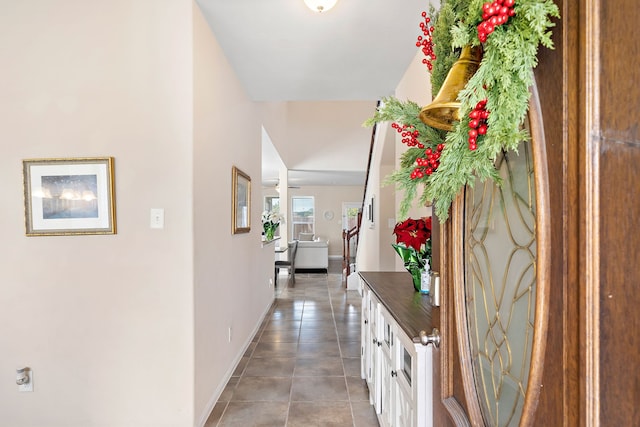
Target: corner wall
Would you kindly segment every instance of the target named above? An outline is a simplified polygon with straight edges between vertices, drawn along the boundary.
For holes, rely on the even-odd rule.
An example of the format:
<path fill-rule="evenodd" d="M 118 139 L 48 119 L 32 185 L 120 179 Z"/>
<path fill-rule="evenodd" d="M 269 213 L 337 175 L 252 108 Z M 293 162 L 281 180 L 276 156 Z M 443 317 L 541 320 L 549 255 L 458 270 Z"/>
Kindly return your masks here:
<path fill-rule="evenodd" d="M 234 73 L 198 7 L 194 6 L 194 261 L 195 287 L 195 425 L 203 424 L 241 357 L 274 298 L 274 290 L 270 280 L 273 274 L 274 244 L 261 248 L 261 226 L 262 200 L 261 171 L 262 105 L 250 101 Z M 234 165 L 251 177 L 251 233 L 232 235 L 231 230 L 231 170 Z"/>

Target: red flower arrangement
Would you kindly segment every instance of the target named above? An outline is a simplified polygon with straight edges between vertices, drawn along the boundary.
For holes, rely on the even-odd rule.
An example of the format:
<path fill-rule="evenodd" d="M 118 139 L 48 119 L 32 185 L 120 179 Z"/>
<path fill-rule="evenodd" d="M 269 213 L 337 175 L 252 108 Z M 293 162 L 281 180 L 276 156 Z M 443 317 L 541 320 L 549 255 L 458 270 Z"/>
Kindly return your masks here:
<path fill-rule="evenodd" d="M 409 218 L 402 222 L 396 224 L 393 232 L 396 236 L 396 244 L 392 245 L 403 261 L 406 269 L 410 272 L 413 277 L 416 290 L 420 291 L 420 279 L 422 271 L 430 267 L 432 254 L 431 239 L 432 220 L 431 217 L 415 219 Z"/>
<path fill-rule="evenodd" d="M 428 250 L 429 257 L 431 250 L 430 243 L 432 218 L 431 217 L 416 219 L 409 218 L 395 225 L 393 233 L 396 235 L 396 244 L 402 243 L 407 247 L 411 247 L 419 252 Z M 424 247 L 423 245 L 428 246 L 428 248 Z"/>

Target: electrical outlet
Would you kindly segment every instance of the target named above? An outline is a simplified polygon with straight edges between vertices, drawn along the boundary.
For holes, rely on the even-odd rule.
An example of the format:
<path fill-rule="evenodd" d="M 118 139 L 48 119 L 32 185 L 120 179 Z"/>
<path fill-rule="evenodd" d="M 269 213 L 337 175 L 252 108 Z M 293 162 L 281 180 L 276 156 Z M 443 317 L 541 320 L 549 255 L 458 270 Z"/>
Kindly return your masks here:
<path fill-rule="evenodd" d="M 231 343 L 232 339 L 232 329 L 230 326 L 228 329 L 228 342 Z"/>
<path fill-rule="evenodd" d="M 269 287 L 270 289 L 273 285 L 273 280 L 271 277 L 269 280 Z"/>
<path fill-rule="evenodd" d="M 33 392 L 33 380 L 34 382 L 33 376 L 33 372 L 31 369 L 27 369 L 26 371 L 28 375 L 29 379 L 29 381 L 23 384 L 19 384 L 18 387 L 18 391 L 21 392 Z"/>
<path fill-rule="evenodd" d="M 163 229 L 164 227 L 164 209 L 162 208 L 152 208 L 150 211 L 150 228 L 157 229 Z"/>

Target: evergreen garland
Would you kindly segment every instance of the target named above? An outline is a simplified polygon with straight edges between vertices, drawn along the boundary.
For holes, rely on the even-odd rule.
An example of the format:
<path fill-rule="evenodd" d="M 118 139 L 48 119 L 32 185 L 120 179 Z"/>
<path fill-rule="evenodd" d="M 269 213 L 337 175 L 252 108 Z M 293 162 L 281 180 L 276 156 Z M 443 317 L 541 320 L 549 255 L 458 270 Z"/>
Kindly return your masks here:
<path fill-rule="evenodd" d="M 558 9 L 552 0 L 515 0 L 514 14 L 505 24 L 496 26 L 482 45 L 484 52 L 479 69 L 459 94 L 461 120 L 455 123 L 452 132 L 444 132 L 425 125 L 418 117 L 421 107 L 410 101 L 400 101 L 392 97 L 383 99 L 383 104 L 373 117 L 365 122 L 365 126 L 370 126 L 377 122 L 390 121 L 415 128 L 419 133 L 418 140 L 425 148 L 411 147 L 402 155 L 400 168 L 387 177 L 386 182 L 395 184 L 397 189 L 406 191 L 399 209 L 399 217 L 404 218 L 416 199 L 423 205 L 432 201 L 437 216 L 443 221 L 447 220 L 449 207 L 460 190 L 466 185 L 473 186 L 477 177 L 483 181 L 488 178 L 501 182 L 493 163 L 501 150 L 515 150 L 521 141 L 529 137 L 522 128 L 528 110 L 529 88 L 533 83 L 533 69 L 537 64 L 538 45 L 553 48 L 551 37 L 552 17 L 559 17 Z M 432 34 L 435 56 L 431 78 L 434 99 L 453 64 L 458 59 L 461 48 L 468 45 L 477 46 L 481 44 L 478 38 L 478 26 L 483 20 L 483 0 L 444 0 L 438 13 L 431 9 L 430 13 L 435 26 Z M 486 134 L 478 137 L 476 150 L 469 149 L 469 114 L 483 98 L 489 113 Z M 416 178 L 410 176 L 416 168 L 416 160 L 424 158 L 426 149 L 436 150 L 440 144 L 444 144 L 437 168 L 433 173 Z M 418 198 L 419 186 L 423 190 Z"/>

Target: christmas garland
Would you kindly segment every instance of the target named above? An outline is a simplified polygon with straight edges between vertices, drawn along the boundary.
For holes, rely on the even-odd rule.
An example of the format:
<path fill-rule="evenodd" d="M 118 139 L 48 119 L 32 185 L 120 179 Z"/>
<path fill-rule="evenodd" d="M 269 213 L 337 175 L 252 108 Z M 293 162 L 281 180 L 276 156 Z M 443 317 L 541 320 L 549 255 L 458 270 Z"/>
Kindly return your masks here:
<path fill-rule="evenodd" d="M 419 118 L 421 107 L 411 101 L 401 101 L 392 97 L 385 98 L 374 116 L 365 122 L 366 127 L 382 121 L 393 121 L 392 127 L 402 134 L 402 141 L 410 147 L 401 157 L 400 168 L 387 177 L 386 183 L 392 183 L 406 192 L 399 208 L 399 216 L 404 218 L 416 199 L 420 188 L 422 192 L 418 199 L 420 204 L 433 203 L 436 215 L 443 221 L 447 219 L 449 207 L 460 190 L 466 185 L 472 186 L 477 178 L 483 181 L 489 178 L 501 183 L 494 165 L 495 159 L 502 151 L 515 150 L 521 141 L 529 137 L 523 126 L 528 107 L 529 88 L 533 83 L 533 69 L 537 64 L 538 45 L 553 48 L 550 29 L 554 25 L 551 19 L 560 15 L 552 0 L 497 0 L 490 2 L 479 0 L 444 0 L 439 11 L 423 12 L 424 22 L 420 23 L 423 31 L 417 42 L 425 56 L 423 62 L 431 73 L 432 92 L 435 97 L 464 46 L 481 46 L 483 53 L 479 68 L 457 96 L 461 104 L 459 112 L 460 121 L 455 122 L 452 131 L 446 132 L 426 125 Z"/>

